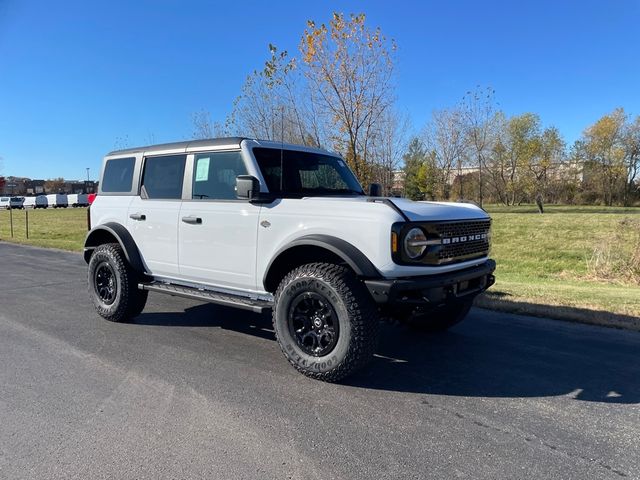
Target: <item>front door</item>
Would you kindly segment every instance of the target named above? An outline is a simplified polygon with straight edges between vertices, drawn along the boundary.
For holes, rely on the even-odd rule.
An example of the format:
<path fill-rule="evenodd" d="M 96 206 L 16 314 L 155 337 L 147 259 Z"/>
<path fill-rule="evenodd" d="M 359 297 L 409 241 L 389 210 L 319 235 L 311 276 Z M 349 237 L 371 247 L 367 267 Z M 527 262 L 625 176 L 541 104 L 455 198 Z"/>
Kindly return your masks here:
<path fill-rule="evenodd" d="M 247 170 L 239 150 L 202 153 L 194 155 L 191 179 L 191 198 L 184 198 L 179 216 L 179 252 L 180 274 L 183 279 L 214 286 L 235 289 L 256 290 L 256 240 L 260 207 L 243 200 L 237 200 L 235 187 L 237 175 L 247 175 Z"/>

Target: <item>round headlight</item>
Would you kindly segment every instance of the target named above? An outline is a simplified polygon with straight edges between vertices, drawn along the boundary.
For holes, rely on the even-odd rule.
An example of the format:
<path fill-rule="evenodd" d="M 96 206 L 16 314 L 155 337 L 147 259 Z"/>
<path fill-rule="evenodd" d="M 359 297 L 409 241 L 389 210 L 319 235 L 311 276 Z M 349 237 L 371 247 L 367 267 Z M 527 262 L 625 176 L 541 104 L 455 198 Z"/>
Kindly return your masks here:
<path fill-rule="evenodd" d="M 410 259 L 415 259 L 421 256 L 424 252 L 426 248 L 426 236 L 422 229 L 418 228 L 412 228 L 406 235 L 404 239 L 404 248 L 405 252 Z"/>

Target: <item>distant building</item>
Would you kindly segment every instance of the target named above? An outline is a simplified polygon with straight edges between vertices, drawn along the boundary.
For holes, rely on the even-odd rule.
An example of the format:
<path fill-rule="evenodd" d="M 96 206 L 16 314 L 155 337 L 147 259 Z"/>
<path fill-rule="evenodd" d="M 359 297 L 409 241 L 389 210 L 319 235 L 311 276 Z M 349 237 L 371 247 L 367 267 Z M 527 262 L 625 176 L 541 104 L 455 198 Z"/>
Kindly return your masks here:
<path fill-rule="evenodd" d="M 480 171 L 477 166 L 464 166 L 459 168 L 456 167 L 451 169 L 449 173 L 448 184 L 453 185 L 456 178 L 460 176 L 463 176 Z"/>
<path fill-rule="evenodd" d="M 67 180 L 56 184 L 55 188 L 51 188 L 51 183 L 49 183 L 49 189 L 58 191 L 48 191 L 47 184 L 50 181 L 38 179 L 33 180 L 25 177 L 18 177 L 10 176 L 4 178 L 4 185 L 0 185 L 0 194 L 5 195 L 12 195 L 27 196 L 54 193 L 65 193 L 69 194 L 88 193 L 97 193 L 97 182 L 93 181 L 75 180 Z"/>
<path fill-rule="evenodd" d="M 30 180 L 30 181 L 27 187 L 27 195 L 37 195 L 44 194 L 45 192 L 45 180 Z"/>
<path fill-rule="evenodd" d="M 393 171 L 391 191 L 391 196 L 404 196 L 405 179 L 406 175 L 403 169 Z"/>
<path fill-rule="evenodd" d="M 71 194 L 86 193 L 94 193 L 97 191 L 96 182 L 92 181 L 82 181 L 70 180 L 65 182 L 63 188 L 63 193 Z"/>
<path fill-rule="evenodd" d="M 25 195 L 27 190 L 27 186 L 30 179 L 22 177 L 9 176 L 4 178 L 4 183 L 1 194 L 6 195 Z"/>

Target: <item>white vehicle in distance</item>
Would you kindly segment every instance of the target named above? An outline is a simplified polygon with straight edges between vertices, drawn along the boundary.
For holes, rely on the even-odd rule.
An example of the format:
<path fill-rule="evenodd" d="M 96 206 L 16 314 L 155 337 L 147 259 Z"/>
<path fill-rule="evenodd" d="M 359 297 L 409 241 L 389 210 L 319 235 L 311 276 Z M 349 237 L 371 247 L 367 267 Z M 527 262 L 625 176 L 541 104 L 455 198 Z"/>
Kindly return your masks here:
<path fill-rule="evenodd" d="M 26 196 L 28 197 L 24 197 L 23 207 L 26 208 L 35 208 L 36 202 L 36 197 L 30 196 Z"/>
<path fill-rule="evenodd" d="M 0 209 L 24 209 L 24 197 L 14 196 L 10 197 L 6 196 L 7 197 L 0 197 Z"/>
<path fill-rule="evenodd" d="M 380 185 L 372 185 L 367 196 L 343 159 L 325 150 L 244 138 L 222 138 L 143 147 L 112 152 L 104 158 L 98 194 L 89 211 L 89 232 L 85 242 L 84 257 L 87 262 L 89 295 L 98 313 L 109 321 L 127 321 L 143 312 L 149 290 L 258 312 L 271 311 L 276 337 L 285 357 L 299 372 L 317 379 L 336 382 L 366 364 L 375 352 L 380 317 L 391 317 L 423 330 L 445 330 L 465 318 L 475 296 L 494 284 L 495 262 L 489 258 L 491 220 L 486 212 L 473 204 L 432 202 L 420 203 L 404 199 L 380 197 Z"/>
<path fill-rule="evenodd" d="M 48 207 L 59 208 L 68 208 L 68 199 L 67 194 L 49 194 L 46 195 Z"/>
<path fill-rule="evenodd" d="M 89 207 L 88 194 L 68 194 L 67 197 L 68 205 L 74 208 L 81 207 Z"/>
<path fill-rule="evenodd" d="M 39 208 L 46 209 L 48 206 L 48 200 L 46 195 L 38 195 L 35 199 L 35 203 L 34 208 L 38 209 Z"/>

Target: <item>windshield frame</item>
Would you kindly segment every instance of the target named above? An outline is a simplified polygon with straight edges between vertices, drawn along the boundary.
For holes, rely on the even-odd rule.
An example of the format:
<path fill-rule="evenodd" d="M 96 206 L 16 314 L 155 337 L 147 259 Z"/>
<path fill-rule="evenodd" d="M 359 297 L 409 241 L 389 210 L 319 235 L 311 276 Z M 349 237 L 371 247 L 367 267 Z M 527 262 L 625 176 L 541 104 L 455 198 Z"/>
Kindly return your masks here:
<path fill-rule="evenodd" d="M 250 149 L 256 165 L 264 181 L 264 185 L 269 194 L 277 198 L 331 197 L 343 197 L 366 196 L 363 188 L 352 171 L 340 156 L 326 152 L 320 152 L 305 150 L 298 150 L 289 146 L 278 148 L 262 146 L 256 146 Z M 335 189 L 320 186 L 312 188 L 289 189 L 285 184 L 283 189 L 273 188 L 274 184 L 270 181 L 266 168 L 271 167 L 278 168 L 281 161 L 285 175 L 280 181 L 290 185 L 296 182 L 294 174 L 298 175 L 297 182 L 301 182 L 300 172 L 308 170 L 300 168 L 300 164 L 292 167 L 293 162 L 299 157 L 303 157 L 305 161 L 319 160 L 318 165 L 330 165 L 340 178 L 347 188 Z M 271 159 L 263 156 L 268 151 L 272 155 Z M 282 178 L 277 174 L 278 179 Z M 275 180 L 276 176 L 271 176 Z"/>

